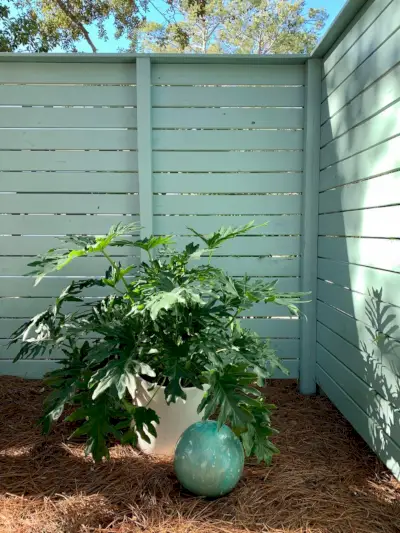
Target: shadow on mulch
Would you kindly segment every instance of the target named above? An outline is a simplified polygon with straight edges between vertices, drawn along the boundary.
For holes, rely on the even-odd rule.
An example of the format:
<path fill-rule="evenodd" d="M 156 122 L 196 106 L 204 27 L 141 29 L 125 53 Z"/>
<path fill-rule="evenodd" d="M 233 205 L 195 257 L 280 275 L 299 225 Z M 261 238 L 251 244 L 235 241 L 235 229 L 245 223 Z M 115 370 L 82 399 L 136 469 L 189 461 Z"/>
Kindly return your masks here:
<path fill-rule="evenodd" d="M 273 420 L 280 433 L 275 440 L 281 452 L 270 468 L 248 461 L 243 478 L 236 489 L 228 496 L 215 500 L 196 498 L 182 491 L 175 478 L 170 461 L 147 458 L 129 448 L 113 447 L 111 461 L 95 466 L 84 457 L 81 443 L 66 441 L 70 430 L 67 424 L 59 424 L 49 437 L 43 437 L 35 423 L 39 417 L 44 393 L 41 382 L 0 376 L 0 533 L 175 533 L 301 533 L 400 533 L 400 486 L 338 412 L 325 397 L 300 397 L 293 381 L 272 381 L 266 389 L 267 398 L 279 406 Z"/>

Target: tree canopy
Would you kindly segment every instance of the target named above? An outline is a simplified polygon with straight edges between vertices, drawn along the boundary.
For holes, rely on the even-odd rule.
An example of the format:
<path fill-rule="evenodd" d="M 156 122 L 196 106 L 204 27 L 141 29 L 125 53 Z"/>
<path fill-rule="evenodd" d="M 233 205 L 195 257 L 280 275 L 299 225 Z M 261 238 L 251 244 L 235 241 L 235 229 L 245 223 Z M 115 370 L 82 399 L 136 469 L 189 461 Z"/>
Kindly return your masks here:
<path fill-rule="evenodd" d="M 261 54 L 284 53 L 307 53 L 313 48 L 326 21 L 327 14 L 324 9 L 306 8 L 304 0 L 0 0 L 0 51 L 49 52 L 57 47 L 68 52 L 82 51 L 82 43 L 86 43 L 92 52 L 98 52 L 98 43 L 105 43 L 111 38 L 121 45 L 121 50 L 149 52 L 207 53 L 248 53 Z M 162 23 L 151 20 L 150 14 L 156 11 Z"/>

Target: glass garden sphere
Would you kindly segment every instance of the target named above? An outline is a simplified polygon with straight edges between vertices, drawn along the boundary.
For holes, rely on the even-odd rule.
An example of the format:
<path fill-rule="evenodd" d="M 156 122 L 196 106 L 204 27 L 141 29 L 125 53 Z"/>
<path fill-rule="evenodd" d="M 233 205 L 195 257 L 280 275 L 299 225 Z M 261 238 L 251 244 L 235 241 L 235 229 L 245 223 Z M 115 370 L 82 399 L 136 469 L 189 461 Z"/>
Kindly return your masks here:
<path fill-rule="evenodd" d="M 182 434 L 176 446 L 174 464 L 175 472 L 178 479 L 185 488 L 196 495 L 215 497 L 224 495 L 231 491 L 237 484 L 242 474 L 244 465 L 244 454 L 242 444 L 228 426 L 224 425 L 218 430 L 216 421 L 207 421 L 194 423 Z"/>

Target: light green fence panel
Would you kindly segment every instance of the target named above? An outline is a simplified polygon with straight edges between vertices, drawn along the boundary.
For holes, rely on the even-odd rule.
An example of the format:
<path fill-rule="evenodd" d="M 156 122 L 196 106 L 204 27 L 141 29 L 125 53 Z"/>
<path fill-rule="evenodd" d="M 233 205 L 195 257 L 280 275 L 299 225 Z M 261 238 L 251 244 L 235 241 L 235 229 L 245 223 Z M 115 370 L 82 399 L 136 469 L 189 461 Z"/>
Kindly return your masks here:
<path fill-rule="evenodd" d="M 12 366 L 15 349 L 5 350 L 11 332 L 29 317 L 45 308 L 70 280 L 82 276 L 102 275 L 103 265 L 101 258 L 82 259 L 73 263 L 59 276 L 50 276 L 33 289 L 33 279 L 24 277 L 29 260 L 38 253 L 57 245 L 57 236 L 76 233 L 101 234 L 114 222 L 140 220 L 143 236 L 153 233 L 176 233 L 180 246 L 189 243 L 188 225 L 208 233 L 223 225 L 239 225 L 255 219 L 257 223 L 269 221 L 269 225 L 225 245 L 214 262 L 235 276 L 249 275 L 261 279 L 278 279 L 281 291 L 296 291 L 301 289 L 301 254 L 305 85 L 305 61 L 291 61 L 283 64 L 231 62 L 223 63 L 165 64 L 141 56 L 128 62 L 113 63 L 94 60 L 88 63 L 70 62 L 53 63 L 3 62 L 0 77 L 0 135 L 1 139 L 0 210 L 2 222 L 0 233 L 0 372 L 39 377 L 51 362 L 41 360 Z M 243 324 L 271 339 L 290 372 L 290 377 L 299 377 L 301 322 L 290 317 L 284 308 L 265 304 L 256 306 L 243 317 Z M 139 260 L 129 256 L 131 250 L 120 250 L 121 263 Z M 87 290 L 87 297 L 101 296 L 99 289 Z"/>
<path fill-rule="evenodd" d="M 400 245 L 399 237 L 400 197 L 400 111 L 399 60 L 400 38 L 400 0 L 377 0 L 368 2 L 339 41 L 323 60 L 321 123 L 318 265 L 317 347 L 317 382 L 335 404 L 396 476 L 400 476 Z"/>
<path fill-rule="evenodd" d="M 189 241 L 188 225 L 205 234 L 222 225 L 239 225 L 254 219 L 258 222 L 271 221 L 268 226 L 254 231 L 251 236 L 239 238 L 220 250 L 215 262 L 234 276 L 240 276 L 246 273 L 256 278 L 278 278 L 281 290 L 300 290 L 300 266 L 303 162 L 305 85 L 305 70 L 303 65 L 207 65 L 179 64 L 173 65 L 153 64 L 148 89 L 151 93 L 153 228 L 155 233 L 171 232 L 178 235 L 181 245 Z M 265 336 L 271 336 L 293 378 L 298 376 L 300 345 L 299 320 L 290 319 L 284 311 L 276 306 L 263 304 L 256 307 L 251 313 L 254 317 L 244 319 L 242 323 Z"/>
<path fill-rule="evenodd" d="M 23 277 L 28 270 L 27 264 L 35 255 L 60 244 L 57 237 L 75 233 L 90 234 L 104 234 L 113 222 L 139 220 L 136 91 L 136 69 L 134 64 L 87 64 L 51 63 L 37 64 L 29 63 L 2 63 L 0 71 L 0 214 L 0 372 L 38 378 L 55 363 L 48 361 L 35 361 L 12 364 L 15 349 L 5 350 L 8 339 L 16 327 L 51 303 L 51 298 L 57 295 L 72 279 L 84 276 L 101 275 L 106 267 L 101 258 L 82 259 L 73 264 L 59 276 L 53 276 L 34 288 L 32 278 Z M 127 256 L 133 252 L 129 249 L 118 252 L 122 264 L 138 260 Z M 86 295 L 94 297 L 101 295 L 99 289 L 91 289 Z"/>

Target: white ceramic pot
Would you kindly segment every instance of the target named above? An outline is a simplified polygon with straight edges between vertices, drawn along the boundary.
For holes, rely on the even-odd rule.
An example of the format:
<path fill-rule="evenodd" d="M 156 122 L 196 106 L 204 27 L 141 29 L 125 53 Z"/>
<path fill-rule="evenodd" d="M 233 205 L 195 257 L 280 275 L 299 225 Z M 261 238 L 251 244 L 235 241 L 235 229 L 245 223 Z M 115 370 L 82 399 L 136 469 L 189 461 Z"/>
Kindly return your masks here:
<path fill-rule="evenodd" d="M 158 387 L 157 389 L 149 390 L 150 384 L 140 379 L 141 383 L 137 390 L 135 404 L 141 406 L 146 406 L 154 410 L 160 418 L 160 423 L 155 425 L 157 433 L 157 438 L 150 436 L 151 443 L 148 443 L 139 436 L 138 446 L 140 450 L 146 454 L 163 455 L 173 455 L 178 440 L 181 435 L 190 425 L 201 420 L 202 416 L 197 413 L 197 408 L 201 401 L 205 391 L 193 387 L 189 388 L 183 388 L 187 396 L 186 402 L 179 398 L 176 402 L 169 405 L 166 402 L 164 392 L 166 387 Z"/>

